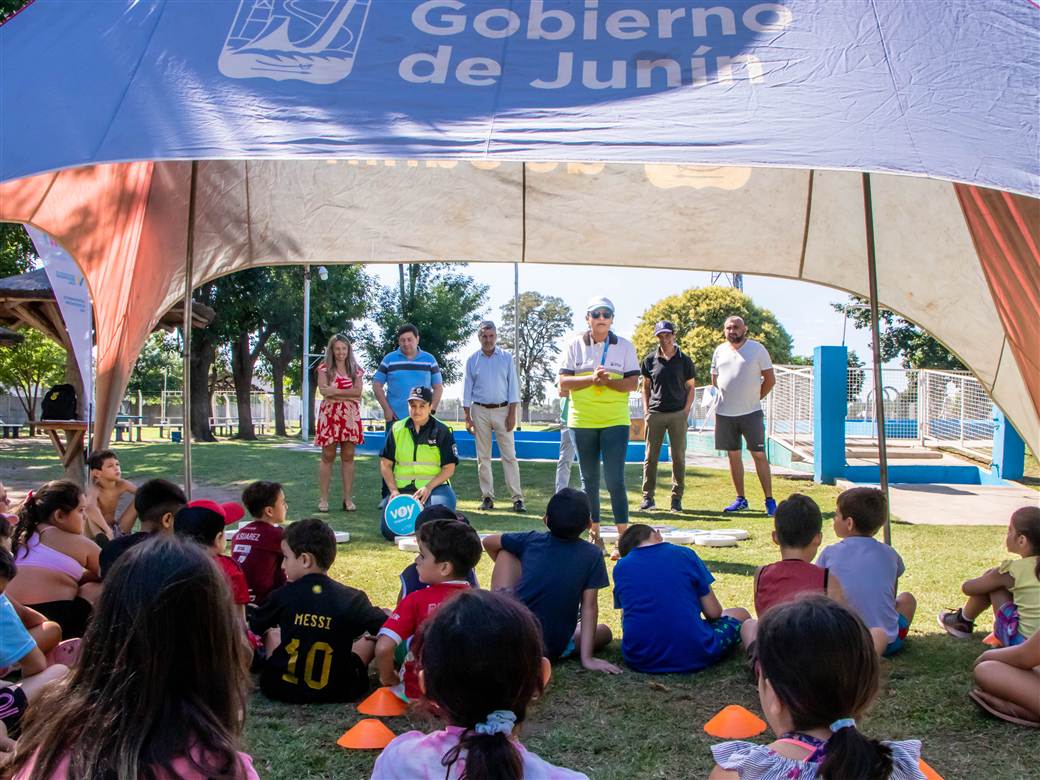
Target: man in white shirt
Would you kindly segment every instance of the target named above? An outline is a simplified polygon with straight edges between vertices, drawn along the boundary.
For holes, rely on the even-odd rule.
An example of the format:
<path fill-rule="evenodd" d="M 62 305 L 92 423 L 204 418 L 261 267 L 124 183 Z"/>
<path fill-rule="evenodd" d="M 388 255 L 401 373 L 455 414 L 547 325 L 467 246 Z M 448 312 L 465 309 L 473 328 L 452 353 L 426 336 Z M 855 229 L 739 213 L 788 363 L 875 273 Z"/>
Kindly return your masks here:
<path fill-rule="evenodd" d="M 723 510 L 728 513 L 749 509 L 744 488 L 744 471 L 741 448 L 741 437 L 748 445 L 765 497 L 765 506 L 768 516 L 774 516 L 777 504 L 771 494 L 771 475 L 765 449 L 765 427 L 761 401 L 775 385 L 775 377 L 769 354 L 761 343 L 747 338 L 748 327 L 738 315 L 727 318 L 724 327 L 725 342 L 716 348 L 711 361 L 711 382 L 718 390 L 720 397 L 716 412 L 715 447 L 727 451 L 732 480 L 737 493 L 736 500 Z"/>
<path fill-rule="evenodd" d="M 484 320 L 477 331 L 482 348 L 470 356 L 465 365 L 463 396 L 466 430 L 474 435 L 478 464 L 478 479 L 482 495 L 481 510 L 494 509 L 494 487 L 492 467 L 492 435 L 497 439 L 501 455 L 503 470 L 515 512 L 525 512 L 513 435 L 519 402 L 518 380 L 514 359 L 509 353 L 497 347 L 497 330 L 494 322 Z"/>

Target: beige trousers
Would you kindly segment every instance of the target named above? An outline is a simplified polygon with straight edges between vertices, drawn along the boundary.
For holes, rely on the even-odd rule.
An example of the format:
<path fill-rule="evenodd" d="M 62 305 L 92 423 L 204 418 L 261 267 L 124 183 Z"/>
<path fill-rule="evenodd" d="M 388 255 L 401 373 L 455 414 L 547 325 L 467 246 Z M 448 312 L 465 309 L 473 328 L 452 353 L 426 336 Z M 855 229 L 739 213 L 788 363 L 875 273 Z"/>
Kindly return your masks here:
<path fill-rule="evenodd" d="M 471 407 L 471 418 L 473 422 L 478 464 L 478 479 L 482 497 L 494 498 L 494 485 L 492 467 L 492 434 L 497 440 L 499 447 L 505 480 L 513 501 L 523 500 L 518 463 L 515 453 L 514 437 L 511 431 L 506 432 L 506 422 L 508 407 L 488 408 L 474 404 Z"/>
<path fill-rule="evenodd" d="M 646 446 L 643 476 L 642 492 L 644 498 L 653 498 L 657 480 L 658 460 L 666 431 L 669 437 L 672 481 L 671 486 L 671 498 L 680 500 L 684 495 L 685 481 L 685 458 L 687 427 L 687 414 L 680 410 L 671 413 L 651 412 L 646 417 Z"/>

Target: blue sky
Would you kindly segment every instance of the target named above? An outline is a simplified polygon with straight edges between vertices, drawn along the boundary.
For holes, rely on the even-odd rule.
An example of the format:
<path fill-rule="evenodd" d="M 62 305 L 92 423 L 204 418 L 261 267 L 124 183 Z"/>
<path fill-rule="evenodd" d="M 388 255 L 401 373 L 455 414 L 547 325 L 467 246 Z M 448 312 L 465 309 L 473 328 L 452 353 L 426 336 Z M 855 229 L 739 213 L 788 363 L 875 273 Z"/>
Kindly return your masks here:
<path fill-rule="evenodd" d="M 532 290 L 561 297 L 575 312 L 575 328 L 580 326 L 579 317 L 587 300 L 594 295 L 605 295 L 613 301 L 617 309 L 615 331 L 629 338 L 643 312 L 662 297 L 692 287 L 710 285 L 710 274 L 705 272 L 595 266 L 546 265 L 529 263 L 520 266 L 520 291 Z M 842 344 L 843 317 L 832 309 L 830 303 L 848 300 L 844 292 L 800 281 L 744 275 L 744 290 L 759 305 L 771 310 L 794 338 L 794 354 L 811 355 L 815 346 Z M 472 263 L 465 271 L 489 286 L 486 316 L 497 321 L 501 318 L 499 307 L 513 297 L 513 264 Z M 846 344 L 869 363 L 869 338 L 866 330 L 857 331 L 850 324 L 846 337 Z M 397 285 L 397 265 L 369 265 L 366 269 L 386 284 Z M 475 334 L 461 351 L 461 355 L 467 355 L 479 348 Z M 446 388 L 446 397 L 460 397 L 460 385 Z"/>

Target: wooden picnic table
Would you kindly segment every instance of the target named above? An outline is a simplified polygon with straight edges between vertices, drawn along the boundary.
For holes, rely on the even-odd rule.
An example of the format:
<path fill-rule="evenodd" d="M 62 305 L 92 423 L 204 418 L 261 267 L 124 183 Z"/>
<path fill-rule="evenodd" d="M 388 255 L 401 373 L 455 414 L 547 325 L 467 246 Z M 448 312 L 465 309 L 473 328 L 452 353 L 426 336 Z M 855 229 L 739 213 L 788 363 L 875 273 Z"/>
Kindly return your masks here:
<path fill-rule="evenodd" d="M 84 438 L 88 427 L 86 421 L 74 420 L 43 420 L 33 424 L 39 428 L 46 431 L 61 459 L 65 469 L 69 470 L 73 464 L 76 464 L 78 459 L 82 459 L 84 450 Z M 65 433 L 65 442 L 63 443 L 58 435 L 59 430 Z"/>

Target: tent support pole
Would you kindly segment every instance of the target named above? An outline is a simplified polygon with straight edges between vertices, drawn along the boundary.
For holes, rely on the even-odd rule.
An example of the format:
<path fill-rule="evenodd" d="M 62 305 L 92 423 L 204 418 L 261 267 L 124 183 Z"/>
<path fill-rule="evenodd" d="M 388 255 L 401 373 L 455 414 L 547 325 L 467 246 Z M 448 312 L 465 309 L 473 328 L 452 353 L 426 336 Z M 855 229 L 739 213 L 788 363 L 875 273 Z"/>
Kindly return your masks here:
<path fill-rule="evenodd" d="M 880 343 L 879 311 L 875 237 L 870 176 L 865 171 L 862 176 L 869 286 L 874 390 L 875 417 L 878 431 L 879 477 L 880 487 L 885 497 L 886 509 L 884 521 L 884 543 L 891 545 L 887 449 Z"/>
<path fill-rule="evenodd" d="M 194 240 L 196 211 L 197 161 L 192 160 L 191 168 L 185 270 L 185 284 L 183 306 L 182 338 L 184 343 L 183 372 L 182 416 L 183 465 L 184 469 L 184 491 L 189 501 L 191 500 L 192 484 L 191 439 L 191 354 L 192 302 L 194 267 Z"/>

